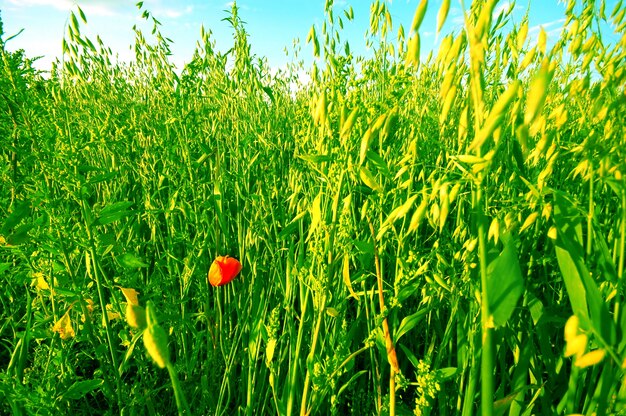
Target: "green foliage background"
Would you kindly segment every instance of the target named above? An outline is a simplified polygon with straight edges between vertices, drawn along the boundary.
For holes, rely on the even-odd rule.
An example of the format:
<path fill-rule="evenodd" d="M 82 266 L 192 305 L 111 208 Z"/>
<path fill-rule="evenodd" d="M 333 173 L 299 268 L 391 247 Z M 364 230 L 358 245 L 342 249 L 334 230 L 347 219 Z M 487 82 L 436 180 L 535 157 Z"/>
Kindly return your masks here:
<path fill-rule="evenodd" d="M 124 323 L 125 303 L 119 287 L 138 289 L 141 305 L 151 299 L 169 336 L 169 353 L 193 414 L 511 414 L 611 414 L 626 411 L 624 373 L 626 315 L 623 311 L 626 225 L 626 92 L 626 10 L 620 3 L 610 12 L 602 1 L 569 2 L 566 28 L 551 48 L 527 38 L 528 22 L 508 26 L 510 10 L 491 17 L 496 1 L 472 1 L 464 32 L 446 35 L 441 48 L 419 64 L 419 18 L 411 28 L 394 28 L 385 1 L 374 1 L 367 38 L 375 53 L 370 57 L 353 56 L 340 28 L 353 17 L 327 0 L 324 25 L 312 29 L 308 41 L 317 57 L 308 84 L 298 83 L 298 58 L 287 70 L 273 75 L 264 60 L 253 56 L 235 4 L 225 20 L 234 28 L 233 48 L 222 54 L 204 29 L 192 60 L 178 73 L 168 59 L 170 43 L 156 19 L 139 3 L 139 13 L 155 27 L 148 37 L 136 29 L 134 62 L 119 64 L 99 38 L 95 43 L 79 33 L 87 18 L 78 7 L 70 16 L 63 57 L 44 79 L 22 51 L 8 52 L 3 41 L 0 69 L 0 397 L 11 414 L 171 414 L 177 410 L 168 375 L 153 364 L 137 340 L 142 336 Z M 564 357 L 564 323 L 574 313 L 589 340 L 587 350 L 604 350 L 604 360 L 585 368 Z M 206 274 L 215 256 L 236 256 L 244 266 L 240 276 L 226 287 L 209 287 Z M 68 310 L 77 336 L 63 341 L 51 328 Z M 401 373 L 391 373 L 383 322 L 386 318 Z M 608 21 L 618 41 L 604 42 L 598 26 Z M 123 319 L 105 320 L 107 307 Z M 37 287 L 39 277 L 47 282 L 49 289 Z"/>

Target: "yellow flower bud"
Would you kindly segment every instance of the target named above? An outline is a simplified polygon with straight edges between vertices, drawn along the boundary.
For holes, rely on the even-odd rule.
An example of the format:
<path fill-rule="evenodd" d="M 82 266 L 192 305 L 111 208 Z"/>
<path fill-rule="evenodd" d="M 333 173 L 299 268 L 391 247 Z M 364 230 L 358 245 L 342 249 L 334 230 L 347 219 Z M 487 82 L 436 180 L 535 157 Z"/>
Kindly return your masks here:
<path fill-rule="evenodd" d="M 141 306 L 132 304 L 133 303 L 127 303 L 126 312 L 126 320 L 129 326 L 136 329 L 142 329 L 146 327 L 146 312 Z"/>
<path fill-rule="evenodd" d="M 168 345 L 168 339 L 167 334 L 163 328 L 158 325 L 150 326 L 144 330 L 143 337 L 144 344 L 147 351 L 151 357 L 160 368 L 163 368 L 170 363 L 170 359 Z"/>
<path fill-rule="evenodd" d="M 146 314 L 147 328 L 144 330 L 143 335 L 144 346 L 151 357 L 161 369 L 170 364 L 170 360 L 168 344 L 168 336 L 164 329 L 159 325 L 154 308 L 154 304 L 150 301 L 148 301 L 146 307 Z"/>

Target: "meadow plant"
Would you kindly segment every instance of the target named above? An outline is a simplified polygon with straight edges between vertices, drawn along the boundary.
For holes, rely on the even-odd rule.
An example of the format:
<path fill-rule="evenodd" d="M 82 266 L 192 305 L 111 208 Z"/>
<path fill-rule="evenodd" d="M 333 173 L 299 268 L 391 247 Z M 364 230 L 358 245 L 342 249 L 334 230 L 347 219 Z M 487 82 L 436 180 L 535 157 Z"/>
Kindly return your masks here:
<path fill-rule="evenodd" d="M 410 29 L 394 24 L 387 0 L 373 0 L 366 38 L 372 54 L 356 57 L 341 30 L 355 19 L 352 8 L 326 0 L 323 22 L 312 27 L 304 44 L 295 46 L 292 62 L 285 71 L 271 71 L 265 59 L 253 55 L 237 3 L 224 15 L 234 34 L 228 53 L 222 51 L 203 27 L 192 59 L 181 69 L 169 61 L 171 43 L 160 23 L 140 1 L 137 13 L 153 28 L 149 36 L 135 26 L 134 60 L 121 63 L 99 37 L 90 40 L 79 30 L 89 19 L 77 5 L 69 15 L 62 55 L 45 77 L 23 51 L 10 52 L 0 24 L 0 340 L 0 395 L 5 410 L 13 414 L 338 414 L 460 414 L 464 415 L 615 414 L 626 412 L 626 321 L 624 287 L 626 256 L 626 6 L 601 0 L 567 1 L 564 30 L 556 35 L 513 18 L 514 1 L 477 0 L 465 5 L 463 30 L 443 33 L 451 2 L 419 1 Z M 424 57 L 420 29 L 428 8 L 437 7 L 438 48 Z M 313 53 L 313 65 L 304 69 L 301 53 Z M 297 82 L 301 70 L 307 70 L 311 82 Z"/>

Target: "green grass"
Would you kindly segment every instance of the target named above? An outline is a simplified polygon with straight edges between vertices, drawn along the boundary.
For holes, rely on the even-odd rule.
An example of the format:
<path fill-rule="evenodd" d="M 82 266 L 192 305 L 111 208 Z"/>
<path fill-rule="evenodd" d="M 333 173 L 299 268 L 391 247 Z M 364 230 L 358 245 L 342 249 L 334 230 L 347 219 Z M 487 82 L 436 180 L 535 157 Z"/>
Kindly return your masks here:
<path fill-rule="evenodd" d="M 465 415 L 612 414 L 626 413 L 624 279 L 626 232 L 626 19 L 622 4 L 609 11 L 601 1 L 569 2 L 566 28 L 559 39 L 530 40 L 527 21 L 513 26 L 506 11 L 492 18 L 497 1 L 475 1 L 467 11 L 465 32 L 445 34 L 441 48 L 419 63 L 419 28 L 426 1 L 420 2 L 411 28 L 394 27 L 385 2 L 374 1 L 367 38 L 374 51 L 371 57 L 353 56 L 340 28 L 352 19 L 351 8 L 339 14 L 327 0 L 324 25 L 313 28 L 306 43 L 316 57 L 309 84 L 293 87 L 302 64 L 297 58 L 287 71 L 273 75 L 264 60 L 251 56 L 245 28 L 234 5 L 226 20 L 234 29 L 232 50 L 223 55 L 203 29 L 194 57 L 179 74 L 168 60 L 169 41 L 148 10 L 139 5 L 139 13 L 155 27 L 150 37 L 136 31 L 136 60 L 117 64 L 106 46 L 81 35 L 79 28 L 88 19 L 78 7 L 70 16 L 62 61 L 43 79 L 22 51 L 8 52 L 1 43 L 0 86 L 0 399 L 10 414 L 184 414 L 249 415 L 272 414 L 461 414 Z M 206 276 L 213 260 L 222 254 L 238 258 L 244 269 L 226 286 L 210 287 Z M 127 300 L 120 287 L 138 290 L 141 308 L 149 304 L 147 328 L 133 329 L 126 321 Z M 614 32 L 607 38 L 597 27 L 606 20 Z M 155 354 L 163 358 L 167 372 L 154 362 Z M 448 14 L 443 5 L 438 26 Z"/>

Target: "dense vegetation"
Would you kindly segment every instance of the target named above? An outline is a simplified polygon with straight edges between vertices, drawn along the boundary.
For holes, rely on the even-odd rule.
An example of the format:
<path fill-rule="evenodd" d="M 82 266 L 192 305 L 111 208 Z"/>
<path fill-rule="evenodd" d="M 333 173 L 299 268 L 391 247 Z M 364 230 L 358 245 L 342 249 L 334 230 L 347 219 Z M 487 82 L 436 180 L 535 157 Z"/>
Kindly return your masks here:
<path fill-rule="evenodd" d="M 222 54 L 204 29 L 192 60 L 179 72 L 168 59 L 170 42 L 149 10 L 138 4 L 139 13 L 155 27 L 149 37 L 136 28 L 135 61 L 120 64 L 100 39 L 90 40 L 79 32 L 88 19 L 78 7 L 70 15 L 63 57 L 44 78 L 22 51 L 9 52 L 1 41 L 0 88 L 0 402 L 11 414 L 173 414 L 307 414 L 614 414 L 626 411 L 626 325 L 624 277 L 626 228 L 626 10 L 621 1 L 610 11 L 603 1 L 569 1 L 564 31 L 550 40 L 542 28 L 534 37 L 527 20 L 512 22 L 512 6 L 493 16 L 497 0 L 471 2 L 464 30 L 446 35 L 437 51 L 420 61 L 420 25 L 429 2 L 421 0 L 410 28 L 394 27 L 385 0 L 373 2 L 367 39 L 373 56 L 354 56 L 340 30 L 354 15 L 326 0 L 324 25 L 313 27 L 306 42 L 317 58 L 311 68 L 303 68 L 297 52 L 288 70 L 274 74 L 264 60 L 251 55 L 247 35 L 235 4 L 226 17 L 234 32 L 232 49 Z M 215 257 L 235 256 L 244 268 L 231 283 L 211 287 L 206 276 Z M 438 13 L 439 31 L 451 2 L 444 0 Z M 310 73 L 311 83 L 297 81 L 302 69 Z"/>

